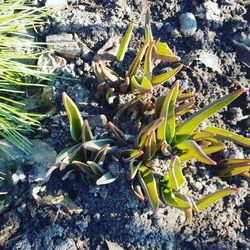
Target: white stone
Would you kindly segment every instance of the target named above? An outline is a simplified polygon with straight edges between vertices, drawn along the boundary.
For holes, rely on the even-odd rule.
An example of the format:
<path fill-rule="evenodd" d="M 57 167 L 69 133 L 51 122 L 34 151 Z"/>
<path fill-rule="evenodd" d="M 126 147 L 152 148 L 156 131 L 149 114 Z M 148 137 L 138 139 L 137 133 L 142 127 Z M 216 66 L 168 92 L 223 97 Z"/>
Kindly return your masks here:
<path fill-rule="evenodd" d="M 50 8 L 57 9 L 63 9 L 67 7 L 68 6 L 67 1 L 68 0 L 47 0 L 45 4 L 45 6 Z"/>

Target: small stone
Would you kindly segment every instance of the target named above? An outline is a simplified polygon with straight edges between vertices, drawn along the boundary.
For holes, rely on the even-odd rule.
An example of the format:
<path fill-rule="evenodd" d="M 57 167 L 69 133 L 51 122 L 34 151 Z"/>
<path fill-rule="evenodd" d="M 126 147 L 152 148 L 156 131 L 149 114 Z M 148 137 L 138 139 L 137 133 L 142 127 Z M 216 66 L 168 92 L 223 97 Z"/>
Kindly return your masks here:
<path fill-rule="evenodd" d="M 48 47 L 50 50 L 54 50 L 55 52 L 56 53 L 63 57 L 67 59 L 72 59 L 80 56 L 81 54 L 81 49 L 78 43 L 74 38 L 72 34 L 65 33 L 61 33 L 63 34 L 50 35 L 46 37 L 46 43 L 48 43 Z"/>
<path fill-rule="evenodd" d="M 57 9 L 63 9 L 67 7 L 68 6 L 67 1 L 68 0 L 47 0 L 45 4 L 45 6 L 50 8 Z"/>
<path fill-rule="evenodd" d="M 205 3 L 204 2 L 205 12 L 205 16 L 206 20 L 211 21 L 218 22 L 222 21 L 221 20 L 220 16 L 221 12 L 219 8 L 217 3 L 209 1 Z"/>
<path fill-rule="evenodd" d="M 186 14 L 182 14 L 179 18 L 180 26 L 180 30 L 181 32 L 185 37 L 192 36 L 197 29 L 197 24 L 195 16 L 191 13 L 184 13 Z"/>
<path fill-rule="evenodd" d="M 196 183 L 192 183 L 191 185 L 195 190 L 200 191 L 202 190 L 203 186 L 201 182 L 194 182 Z"/>
<path fill-rule="evenodd" d="M 238 151 L 236 152 L 235 152 L 229 155 L 229 159 L 244 159 L 244 155 L 243 152 Z"/>

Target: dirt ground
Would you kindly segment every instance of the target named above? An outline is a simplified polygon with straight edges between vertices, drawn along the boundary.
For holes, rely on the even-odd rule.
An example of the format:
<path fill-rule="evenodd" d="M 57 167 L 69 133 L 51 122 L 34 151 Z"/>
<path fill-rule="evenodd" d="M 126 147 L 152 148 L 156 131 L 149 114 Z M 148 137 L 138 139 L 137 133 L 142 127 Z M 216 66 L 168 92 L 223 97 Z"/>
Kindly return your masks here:
<path fill-rule="evenodd" d="M 185 223 L 185 216 L 183 212 L 175 208 L 168 207 L 161 209 L 158 218 L 152 217 L 148 204 L 139 202 L 132 192 L 128 179 L 128 165 L 120 163 L 110 163 L 109 168 L 117 172 L 119 179 L 110 185 L 98 187 L 91 183 L 87 183 L 80 179 L 78 175 L 71 175 L 69 179 L 61 181 L 62 173 L 55 172 L 48 182 L 42 185 L 47 187 L 43 194 L 56 197 L 63 193 L 74 203 L 69 210 L 67 205 L 43 204 L 36 201 L 32 192 L 38 184 L 29 180 L 32 170 L 32 164 L 24 164 L 22 168 L 26 179 L 10 189 L 10 193 L 13 198 L 7 210 L 0 215 L 0 244 L 3 249 L 44 249 L 48 250 L 103 249 L 250 249 L 249 213 L 250 211 L 249 180 L 238 177 L 234 177 L 221 179 L 215 176 L 211 167 L 191 162 L 185 170 L 185 174 L 190 189 L 197 199 L 220 188 L 231 187 L 239 187 L 240 191 L 221 200 L 195 215 L 191 224 Z M 91 62 L 96 53 L 114 33 L 123 34 L 130 22 L 136 23 L 132 41 L 123 66 L 127 67 L 142 44 L 143 27 L 146 10 L 150 7 L 152 18 L 152 28 L 154 37 L 168 43 L 169 47 L 179 55 L 186 66 L 176 77 L 186 83 L 188 90 L 198 92 L 197 109 L 201 108 L 222 96 L 242 86 L 249 89 L 250 31 L 249 26 L 250 16 L 248 0 L 216 0 L 212 2 L 204 0 L 191 1 L 173 0 L 160 1 L 126 0 L 80 0 L 78 1 L 68 1 L 68 7 L 60 10 L 54 9 L 47 25 L 40 31 L 39 38 L 43 42 L 49 34 L 75 33 L 85 46 L 82 55 L 74 59 L 68 59 L 62 72 L 73 79 L 58 79 L 49 84 L 55 87 L 52 101 L 57 104 L 57 112 L 42 122 L 42 127 L 34 137 L 41 139 L 58 152 L 71 142 L 68 121 L 61 102 L 61 92 L 65 91 L 76 103 L 84 116 L 88 118 L 95 135 L 99 137 L 106 133 L 106 127 L 102 124 L 101 115 L 105 115 L 109 121 L 118 110 L 106 104 L 104 100 L 96 94 L 97 82 L 91 69 Z M 206 125 L 214 125 L 229 129 L 250 138 L 250 96 L 248 91 L 222 111 L 207 120 Z M 220 159 L 234 155 L 239 155 L 250 158 L 250 151 L 227 142 L 227 149 L 213 157 Z M 182 31 L 182 25 L 179 18 L 184 13 L 193 13 L 197 23 L 197 28 L 187 36 Z M 123 94 L 119 99 L 118 107 L 130 97 Z M 172 84 L 173 79 L 163 86 L 167 90 Z M 167 66 L 162 64 L 160 70 Z"/>

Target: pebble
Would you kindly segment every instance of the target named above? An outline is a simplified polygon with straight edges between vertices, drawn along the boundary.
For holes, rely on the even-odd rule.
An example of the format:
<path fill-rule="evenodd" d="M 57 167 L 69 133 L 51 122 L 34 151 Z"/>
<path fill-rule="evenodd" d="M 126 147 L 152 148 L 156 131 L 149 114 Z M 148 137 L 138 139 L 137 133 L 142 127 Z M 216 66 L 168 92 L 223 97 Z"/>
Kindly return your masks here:
<path fill-rule="evenodd" d="M 47 36 L 46 39 L 46 43 L 48 43 L 48 45 L 47 45 L 50 50 L 53 50 L 58 54 L 63 57 L 67 59 L 73 59 L 80 56 L 81 54 L 81 49 L 78 43 L 74 38 L 72 34 L 64 33 L 60 33 L 62 34 L 51 35 Z"/>
<path fill-rule="evenodd" d="M 244 155 L 243 152 L 238 151 L 236 152 L 235 152 L 229 155 L 229 159 L 244 159 Z"/>
<path fill-rule="evenodd" d="M 61 10 L 59 9 L 63 9 L 67 7 L 68 6 L 67 1 L 68 0 L 47 0 L 45 4 L 45 6 L 51 8 Z"/>
<path fill-rule="evenodd" d="M 217 22 L 221 22 L 221 18 L 220 16 L 221 12 L 217 3 L 211 1 L 207 1 L 209 2 L 204 3 L 205 12 L 205 16 L 206 20 L 211 21 Z"/>
<path fill-rule="evenodd" d="M 179 18 L 180 26 L 180 30 L 183 35 L 183 36 L 187 37 L 192 36 L 197 29 L 197 24 L 195 16 L 191 13 L 184 13 L 186 14 L 182 14 Z"/>

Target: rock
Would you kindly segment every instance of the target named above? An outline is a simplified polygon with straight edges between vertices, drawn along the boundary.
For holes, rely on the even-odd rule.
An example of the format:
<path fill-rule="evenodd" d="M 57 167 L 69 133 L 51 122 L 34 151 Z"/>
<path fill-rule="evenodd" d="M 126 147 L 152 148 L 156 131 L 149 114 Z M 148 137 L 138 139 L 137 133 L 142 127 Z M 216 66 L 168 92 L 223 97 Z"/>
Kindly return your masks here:
<path fill-rule="evenodd" d="M 181 32 L 185 37 L 192 36 L 197 29 L 197 24 L 195 16 L 191 13 L 184 13 L 186 14 L 182 14 L 179 18 L 180 26 L 180 30 Z"/>
<path fill-rule="evenodd" d="M 116 243 L 106 240 L 106 243 L 109 250 L 124 250 L 124 248 L 123 248 Z"/>
<path fill-rule="evenodd" d="M 26 177 L 22 170 L 20 169 L 18 169 L 12 176 L 12 182 L 15 186 L 19 181 L 22 182 L 24 181 Z"/>
<path fill-rule="evenodd" d="M 77 248 L 73 239 L 71 238 L 67 238 L 67 239 L 62 241 L 61 243 L 56 246 L 55 246 L 54 250 L 77 250 Z"/>
<path fill-rule="evenodd" d="M 45 6 L 51 8 L 61 10 L 59 9 L 63 9 L 67 7 L 68 7 L 67 0 L 47 0 L 45 4 Z"/>
<path fill-rule="evenodd" d="M 244 155 L 243 152 L 238 151 L 236 152 L 235 152 L 229 155 L 229 159 L 244 159 Z"/>
<path fill-rule="evenodd" d="M 45 54 L 41 54 L 38 59 L 37 65 L 38 65 L 40 70 L 45 73 L 52 73 L 57 69 L 63 70 L 66 69 L 67 63 L 66 59 L 62 57 L 55 55 L 55 53 L 49 53 Z"/>
<path fill-rule="evenodd" d="M 48 45 L 47 45 L 50 50 L 54 50 L 57 54 L 67 59 L 73 59 L 77 57 L 81 56 L 81 49 L 78 43 L 75 38 L 72 34 L 65 33 L 61 33 L 63 34 L 50 35 L 46 37 L 46 43 L 48 43 Z"/>
<path fill-rule="evenodd" d="M 217 3 L 209 1 L 203 4 L 205 9 L 205 16 L 206 20 L 215 22 L 219 22 L 219 23 L 221 22 L 221 18 L 220 16 L 221 12 Z"/>
<path fill-rule="evenodd" d="M 199 60 L 207 67 L 211 68 L 214 71 L 216 71 L 221 74 L 222 73 L 220 65 L 220 61 L 217 55 L 216 56 L 213 52 L 207 51 L 202 50 L 198 55 Z"/>

